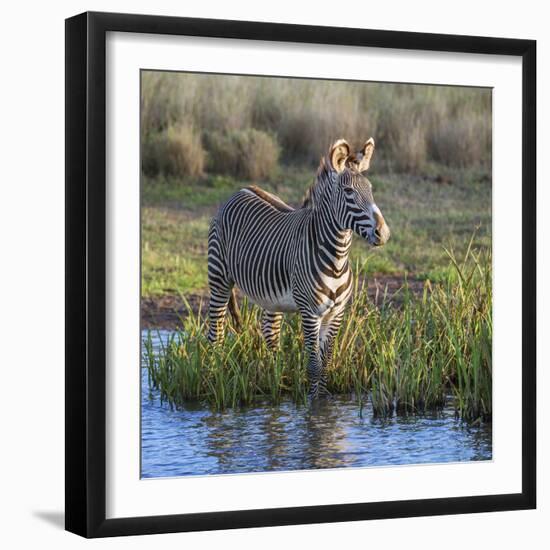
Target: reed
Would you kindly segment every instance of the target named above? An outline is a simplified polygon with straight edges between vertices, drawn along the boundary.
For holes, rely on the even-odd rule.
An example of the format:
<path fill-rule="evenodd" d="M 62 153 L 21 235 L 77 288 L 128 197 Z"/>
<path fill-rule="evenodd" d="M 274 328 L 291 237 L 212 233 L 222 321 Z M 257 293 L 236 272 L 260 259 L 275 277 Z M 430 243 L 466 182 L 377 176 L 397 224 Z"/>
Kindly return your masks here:
<path fill-rule="evenodd" d="M 374 415 L 412 414 L 441 408 L 450 403 L 454 404 L 457 416 L 469 421 L 490 419 L 492 411 L 492 275 L 490 251 L 476 251 L 472 246 L 473 237 L 463 258 L 459 261 L 451 250 L 444 249 L 452 268 L 445 279 L 435 284 L 426 279 L 422 295 L 411 293 L 406 282 L 396 294 L 382 296 L 377 306 L 368 296 L 366 291 L 356 282 L 355 297 L 337 336 L 335 360 L 328 373 L 328 386 L 331 393 L 355 396 L 361 411 L 367 399 L 371 399 Z M 181 328 L 159 347 L 153 346 L 153 333 L 149 332 L 143 343 L 143 363 L 148 370 L 150 385 L 159 390 L 161 399 L 177 407 L 189 401 L 207 402 L 215 411 L 267 401 L 276 405 L 283 399 L 290 398 L 299 403 L 307 403 L 306 361 L 299 315 L 287 316 L 283 324 L 280 351 L 274 352 L 267 350 L 260 333 L 260 310 L 244 300 L 242 304 L 242 330 L 237 334 L 230 322 L 224 344 L 214 349 L 206 339 L 205 307 L 194 313 L 189 307 L 189 314 L 181 320 Z"/>

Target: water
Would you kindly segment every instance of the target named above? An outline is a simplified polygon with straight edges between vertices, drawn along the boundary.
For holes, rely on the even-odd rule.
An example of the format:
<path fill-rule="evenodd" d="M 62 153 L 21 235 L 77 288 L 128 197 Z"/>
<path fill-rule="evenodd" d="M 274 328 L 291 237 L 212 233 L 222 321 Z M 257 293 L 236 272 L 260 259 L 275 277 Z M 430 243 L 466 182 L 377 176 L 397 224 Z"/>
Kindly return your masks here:
<path fill-rule="evenodd" d="M 205 407 L 189 406 L 181 410 L 171 409 L 168 404 L 161 404 L 157 392 L 150 390 L 146 369 L 141 369 L 142 407 L 142 477 L 146 478 L 255 472 L 433 463 L 490 460 L 492 456 L 491 424 L 470 426 L 456 419 L 453 410 L 449 408 L 437 413 L 418 416 L 395 416 L 385 419 L 373 418 L 370 405 L 364 408 L 362 418 L 356 401 L 338 397 L 323 403 L 314 410 L 288 402 L 275 406 L 257 406 L 253 408 L 216 413 Z M 161 331 L 161 339 L 170 333 Z"/>

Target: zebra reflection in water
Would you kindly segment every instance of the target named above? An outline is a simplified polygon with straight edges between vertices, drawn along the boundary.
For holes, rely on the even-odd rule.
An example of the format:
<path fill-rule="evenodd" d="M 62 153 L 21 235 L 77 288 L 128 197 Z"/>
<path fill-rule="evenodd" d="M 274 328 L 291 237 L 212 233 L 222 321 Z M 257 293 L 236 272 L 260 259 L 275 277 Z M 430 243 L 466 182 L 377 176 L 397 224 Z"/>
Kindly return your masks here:
<path fill-rule="evenodd" d="M 343 417 L 346 401 L 336 401 L 337 406 L 333 407 L 334 402 L 317 401 L 315 409 L 305 410 L 285 402 L 279 407 L 251 409 L 235 409 L 231 415 L 209 414 L 202 421 L 201 433 L 205 434 L 204 443 L 208 462 L 215 461 L 212 472 L 221 473 L 287 471 L 345 467 L 355 465 L 354 445 L 347 432 L 350 426 L 356 426 L 360 422 L 355 415 L 347 414 Z"/>
<path fill-rule="evenodd" d="M 300 311 L 306 349 L 308 353 L 308 375 L 312 399 L 328 393 L 326 386 L 327 368 L 332 360 L 334 340 L 352 291 L 352 273 L 348 261 L 353 231 L 374 246 L 381 246 L 389 240 L 390 231 L 381 212 L 374 202 L 371 184 L 363 174 L 368 170 L 374 150 L 374 141 L 371 137 L 359 152 L 353 153 L 345 139 L 337 140 L 320 162 L 315 181 L 309 190 L 301 208 L 294 209 L 275 196 L 255 186 L 239 190 L 221 207 L 211 223 L 208 240 L 208 274 L 210 290 L 209 340 L 215 344 L 223 340 L 226 310 L 229 302 L 235 307 L 234 285 L 264 310 L 262 328 L 267 344 L 274 349 L 278 346 L 283 312 Z"/>

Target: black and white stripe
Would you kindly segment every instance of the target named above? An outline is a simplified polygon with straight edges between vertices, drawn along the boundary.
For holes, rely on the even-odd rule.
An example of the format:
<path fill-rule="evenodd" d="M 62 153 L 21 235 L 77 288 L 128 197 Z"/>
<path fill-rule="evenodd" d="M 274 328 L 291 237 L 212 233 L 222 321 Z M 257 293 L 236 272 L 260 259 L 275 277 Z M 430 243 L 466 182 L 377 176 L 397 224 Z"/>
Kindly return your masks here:
<path fill-rule="evenodd" d="M 309 355 L 308 373 L 313 397 L 326 392 L 326 370 L 332 359 L 334 340 L 344 314 L 344 308 L 351 295 L 352 275 L 348 260 L 353 231 L 376 246 L 385 244 L 389 237 L 389 230 L 380 211 L 373 200 L 371 183 L 361 174 L 368 169 L 374 148 L 372 137 L 358 153 L 353 154 L 345 140 L 339 140 L 332 145 L 327 156 L 321 160 L 315 181 L 308 193 L 301 208 L 293 209 L 275 196 L 256 187 L 239 190 L 220 209 L 211 224 L 208 243 L 208 275 L 211 295 L 209 313 L 210 323 L 209 338 L 214 344 L 223 340 L 225 314 L 234 284 L 265 311 L 262 321 L 262 331 L 269 347 L 277 348 L 283 312 L 297 311 L 301 313 L 305 344 Z"/>

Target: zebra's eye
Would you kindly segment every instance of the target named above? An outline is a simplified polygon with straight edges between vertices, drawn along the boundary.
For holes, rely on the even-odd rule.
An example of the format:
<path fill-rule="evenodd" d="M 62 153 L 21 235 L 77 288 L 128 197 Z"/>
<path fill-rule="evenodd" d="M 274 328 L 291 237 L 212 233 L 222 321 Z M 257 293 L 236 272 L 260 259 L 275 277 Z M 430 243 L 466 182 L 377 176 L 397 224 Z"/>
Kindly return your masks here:
<path fill-rule="evenodd" d="M 346 195 L 350 196 L 354 194 L 354 189 L 351 187 L 344 187 L 344 191 Z"/>

